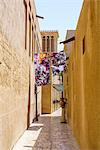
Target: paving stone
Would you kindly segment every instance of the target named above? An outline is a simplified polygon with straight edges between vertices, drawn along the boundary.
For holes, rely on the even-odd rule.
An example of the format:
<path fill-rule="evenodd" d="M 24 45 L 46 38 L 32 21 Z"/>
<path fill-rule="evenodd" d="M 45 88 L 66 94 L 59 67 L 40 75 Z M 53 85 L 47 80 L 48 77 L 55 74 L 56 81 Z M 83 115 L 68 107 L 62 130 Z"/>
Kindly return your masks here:
<path fill-rule="evenodd" d="M 74 137 L 73 138 L 71 130 L 68 124 L 60 123 L 60 116 L 56 117 L 57 116 L 48 116 L 42 115 L 44 116 L 39 117 L 39 121 L 37 121 L 41 124 L 43 124 L 43 127 L 39 136 L 33 148 L 33 150 L 79 150 L 79 148 Z"/>

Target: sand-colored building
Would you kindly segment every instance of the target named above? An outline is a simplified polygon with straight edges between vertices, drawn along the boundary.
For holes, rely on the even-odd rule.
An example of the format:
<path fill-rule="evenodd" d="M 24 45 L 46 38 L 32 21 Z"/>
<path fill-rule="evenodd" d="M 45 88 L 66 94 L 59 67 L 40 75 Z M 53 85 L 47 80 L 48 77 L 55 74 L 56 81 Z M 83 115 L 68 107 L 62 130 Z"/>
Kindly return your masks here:
<path fill-rule="evenodd" d="M 51 83 L 47 85 L 43 86 L 42 87 L 42 95 L 41 108 L 41 112 L 44 113 L 50 113 L 55 109 L 57 108 L 55 107 L 59 105 L 54 105 L 53 102 L 53 100 L 58 99 L 59 99 L 59 92 L 53 88 L 53 85 L 55 81 L 56 83 L 60 81 L 56 80 L 58 79 L 58 76 L 54 77 L 53 76 L 51 71 L 51 78 L 50 76 Z M 58 36 L 58 31 L 55 31 L 51 30 L 49 31 L 41 31 L 42 41 L 42 52 L 46 53 L 50 53 L 48 54 L 55 52 L 56 54 L 57 50 L 58 40 L 59 34 Z"/>
<path fill-rule="evenodd" d="M 51 31 L 41 31 L 42 41 L 42 52 L 50 52 L 48 53 L 53 52 L 57 52 L 58 39 L 59 35 L 58 36 L 58 31 L 54 30 L 49 30 Z"/>
<path fill-rule="evenodd" d="M 68 92 L 68 120 L 73 130 L 73 133 L 77 139 L 78 142 L 81 150 L 100 150 L 100 97 L 100 50 L 99 52 L 100 46 L 100 1 L 96 0 L 84 0 L 83 6 L 80 15 L 75 33 L 75 40 L 71 42 L 71 49 L 72 49 L 70 54 L 68 68 L 68 88 L 66 92 Z"/>
<path fill-rule="evenodd" d="M 5 0 L 7 1 L 0 1 L 0 150 L 10 150 L 24 131 L 29 125 L 32 121 L 35 116 L 35 107 L 34 84 L 34 76 L 33 57 L 34 51 L 39 51 L 42 47 L 41 48 L 42 43 L 41 36 L 39 29 L 38 21 L 36 15 L 36 10 L 35 5 L 33 0 L 13 0 L 15 1 L 9 0 Z M 37 107 L 39 108 L 40 106 L 40 101 L 38 101 L 39 106 Z M 38 108 L 38 112 L 41 110 L 39 109 Z M 40 94 L 39 97 L 41 97 Z"/>
<path fill-rule="evenodd" d="M 63 76 L 64 80 L 63 84 L 64 88 L 64 90 L 63 94 L 65 99 L 66 99 L 66 103 L 65 108 L 66 106 L 65 111 L 66 109 L 65 114 L 65 118 L 68 123 L 68 119 L 71 117 L 67 116 L 71 113 L 69 113 L 67 107 L 68 109 L 69 104 L 68 106 L 69 102 L 68 103 L 69 94 L 68 87 L 69 89 L 68 82 L 69 78 L 68 73 L 69 64 L 69 60 L 68 58 L 66 62 L 66 66 L 67 68 L 65 72 L 64 70 Z M 69 59 L 73 48 L 72 45 L 73 47 L 73 41 L 70 41 L 72 42 L 68 42 L 67 44 L 64 44 L 64 50 L 66 54 L 67 59 L 69 56 Z M 67 30 L 67 31 L 66 35 L 65 40 L 69 40 L 70 39 L 74 36 L 75 36 L 75 30 Z"/>

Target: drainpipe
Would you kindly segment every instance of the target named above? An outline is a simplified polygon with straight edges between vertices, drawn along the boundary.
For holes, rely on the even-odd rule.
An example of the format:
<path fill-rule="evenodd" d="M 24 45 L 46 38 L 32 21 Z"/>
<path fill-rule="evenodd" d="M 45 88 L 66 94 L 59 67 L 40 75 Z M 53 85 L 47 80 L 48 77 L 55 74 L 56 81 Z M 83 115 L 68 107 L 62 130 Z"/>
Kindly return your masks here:
<path fill-rule="evenodd" d="M 36 106 L 36 121 L 38 121 L 38 114 L 37 101 L 37 87 L 35 83 L 35 94 Z"/>
<path fill-rule="evenodd" d="M 63 72 L 62 74 L 62 86 L 63 84 Z M 62 92 L 62 99 L 63 97 L 63 90 Z"/>
<path fill-rule="evenodd" d="M 62 108 L 62 114 L 61 119 L 61 123 L 66 123 L 65 114 L 65 103 L 66 105 L 65 99 L 63 94 L 63 90 L 62 93 L 60 102 L 60 104 Z M 63 83 L 63 72 L 62 74 L 62 85 Z"/>

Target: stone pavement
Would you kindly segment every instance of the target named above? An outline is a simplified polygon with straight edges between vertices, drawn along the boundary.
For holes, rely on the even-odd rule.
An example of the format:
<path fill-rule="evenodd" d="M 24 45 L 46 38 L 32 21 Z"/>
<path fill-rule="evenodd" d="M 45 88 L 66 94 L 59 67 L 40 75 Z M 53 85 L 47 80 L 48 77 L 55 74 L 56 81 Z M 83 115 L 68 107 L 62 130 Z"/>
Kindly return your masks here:
<path fill-rule="evenodd" d="M 73 136 L 72 137 L 72 133 L 70 127 L 69 128 L 68 124 L 62 123 L 60 123 L 60 117 L 59 113 L 61 112 L 61 110 L 59 111 L 59 110 L 54 113 L 50 115 L 43 115 L 40 117 L 39 118 L 39 123 L 43 124 L 43 127 L 39 136 L 33 148 L 33 150 L 79 150 L 78 146 Z"/>
<path fill-rule="evenodd" d="M 27 130 L 25 132 L 21 138 L 18 141 L 14 147 L 13 150 L 79 150 L 78 146 L 72 134 L 70 127 L 69 128 L 68 124 L 62 123 L 60 123 L 61 112 L 61 108 L 53 113 L 48 115 L 42 115 L 39 117 L 39 121 L 31 124 L 30 128 Z"/>

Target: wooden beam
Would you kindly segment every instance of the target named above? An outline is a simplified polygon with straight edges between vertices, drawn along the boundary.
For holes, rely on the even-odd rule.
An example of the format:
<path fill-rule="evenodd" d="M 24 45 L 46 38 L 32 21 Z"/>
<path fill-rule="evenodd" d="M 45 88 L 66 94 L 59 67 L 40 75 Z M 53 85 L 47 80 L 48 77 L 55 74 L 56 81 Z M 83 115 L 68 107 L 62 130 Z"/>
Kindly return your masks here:
<path fill-rule="evenodd" d="M 62 43 L 65 44 L 75 40 L 75 36 L 72 37 L 64 41 L 60 42 L 61 45 Z"/>

